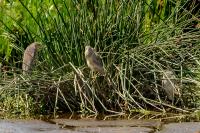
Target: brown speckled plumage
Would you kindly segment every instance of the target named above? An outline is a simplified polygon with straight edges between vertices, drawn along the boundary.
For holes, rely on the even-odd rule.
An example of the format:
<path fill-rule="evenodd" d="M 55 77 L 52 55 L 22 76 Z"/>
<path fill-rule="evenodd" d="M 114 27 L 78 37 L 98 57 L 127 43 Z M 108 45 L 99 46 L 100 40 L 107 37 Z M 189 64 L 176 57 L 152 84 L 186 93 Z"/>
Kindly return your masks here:
<path fill-rule="evenodd" d="M 88 67 L 93 71 L 99 72 L 100 75 L 105 75 L 105 72 L 103 67 L 103 63 L 100 57 L 95 51 L 92 47 L 88 46 L 86 46 L 85 49 L 85 56 Z"/>
<path fill-rule="evenodd" d="M 169 100 L 174 101 L 174 96 L 176 95 L 180 95 L 179 89 L 177 85 L 175 74 L 171 71 L 169 70 L 165 70 L 163 76 L 162 83 L 162 87 L 166 93 L 169 99 Z"/>
<path fill-rule="evenodd" d="M 23 62 L 22 66 L 23 74 L 29 73 L 31 70 L 34 64 L 35 59 L 37 54 L 38 49 L 40 44 L 36 42 L 35 42 L 31 44 L 25 49 L 23 57 Z"/>

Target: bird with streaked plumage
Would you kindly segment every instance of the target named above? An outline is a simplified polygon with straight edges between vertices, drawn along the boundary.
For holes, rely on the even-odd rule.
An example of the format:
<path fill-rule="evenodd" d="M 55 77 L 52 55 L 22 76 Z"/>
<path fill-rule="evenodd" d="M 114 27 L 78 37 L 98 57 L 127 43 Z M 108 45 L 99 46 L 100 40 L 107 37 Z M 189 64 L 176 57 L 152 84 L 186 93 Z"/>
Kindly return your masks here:
<path fill-rule="evenodd" d="M 23 57 L 23 62 L 22 66 L 23 74 L 25 74 L 30 73 L 32 68 L 33 68 L 37 54 L 39 47 L 40 49 L 41 44 L 37 42 L 35 42 L 31 44 L 25 49 Z"/>
<path fill-rule="evenodd" d="M 168 99 L 172 101 L 173 103 L 174 101 L 175 96 L 180 96 L 180 88 L 178 86 L 177 79 L 175 75 L 172 70 L 164 70 L 162 81 L 162 87 L 165 92 L 166 92 Z"/>
<path fill-rule="evenodd" d="M 103 76 L 105 75 L 105 71 L 103 65 L 102 59 L 100 57 L 96 52 L 95 49 L 90 46 L 86 46 L 85 49 L 85 58 L 88 66 L 92 71 L 97 72 L 102 76 Z"/>

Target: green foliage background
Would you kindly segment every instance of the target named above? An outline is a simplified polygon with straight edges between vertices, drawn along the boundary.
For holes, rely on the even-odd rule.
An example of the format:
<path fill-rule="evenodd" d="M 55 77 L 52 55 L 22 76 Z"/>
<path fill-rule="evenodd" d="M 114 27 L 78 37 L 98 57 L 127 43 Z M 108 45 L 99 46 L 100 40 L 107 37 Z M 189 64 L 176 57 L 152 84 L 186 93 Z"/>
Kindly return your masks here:
<path fill-rule="evenodd" d="M 27 45 L 34 41 L 40 41 L 47 45 L 49 54 L 49 58 L 45 52 L 46 58 L 52 66 L 56 65 L 55 67 L 61 66 L 65 63 L 72 61 L 79 66 L 83 64 L 81 52 L 83 49 L 85 44 L 89 44 L 93 46 L 99 45 L 97 47 L 102 49 L 106 46 L 108 50 L 114 41 L 114 45 L 118 50 L 118 47 L 129 46 L 133 48 L 138 43 L 147 44 L 156 40 L 152 37 L 142 42 L 140 41 L 141 37 L 145 36 L 160 23 L 164 23 L 169 26 L 177 23 L 176 17 L 178 10 L 180 4 L 186 2 L 184 1 L 173 2 L 166 0 L 161 0 L 125 1 L 108 1 L 104 0 L 98 1 L 93 0 L 71 1 L 52 0 L 48 1 L 19 1 L 17 0 L 9 1 L 1 1 L 1 33 L 3 33 L 1 37 L 1 54 L 4 60 L 13 60 L 11 57 L 11 52 L 20 54 Z M 18 47 L 19 53 L 12 49 L 14 46 Z M 55 56 L 52 54 L 58 54 L 59 50 L 59 56 Z M 51 57 L 57 57 L 53 61 Z M 21 60 L 15 58 L 14 60 Z M 12 54 L 13 57 L 16 54 Z M 126 44 L 122 44 L 126 42 Z"/>

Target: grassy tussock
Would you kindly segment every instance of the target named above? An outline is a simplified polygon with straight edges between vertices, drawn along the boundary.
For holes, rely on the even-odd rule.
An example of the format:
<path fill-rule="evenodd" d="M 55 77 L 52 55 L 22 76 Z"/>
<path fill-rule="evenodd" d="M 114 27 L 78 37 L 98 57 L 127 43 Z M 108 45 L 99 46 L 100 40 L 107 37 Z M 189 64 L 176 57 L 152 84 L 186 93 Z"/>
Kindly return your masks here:
<path fill-rule="evenodd" d="M 126 3 L 122 1 L 101 1 L 92 3 L 88 2 L 79 2 L 59 3 L 53 0 L 49 3 L 26 3 L 19 1 L 16 6 L 22 10 L 21 22 L 16 17 L 8 15 L 5 23 L 2 19 L 1 21 L 6 30 L 3 35 L 13 49 L 11 54 L 12 56 L 12 61 L 3 63 L 1 70 L 0 93 L 1 97 L 0 102 L 2 111 L 14 114 L 18 113 L 22 115 L 45 114 L 53 113 L 55 117 L 57 112 L 79 112 L 83 114 L 114 113 L 118 114 L 133 113 L 140 113 L 148 115 L 148 111 L 165 113 L 174 112 L 183 112 L 187 113 L 197 110 L 199 106 L 199 56 L 200 42 L 199 29 L 195 27 L 190 27 L 196 20 L 199 16 L 193 12 L 196 8 L 194 7 L 187 11 L 184 6 L 177 4 L 166 4 L 159 13 L 158 4 L 146 2 L 145 6 L 141 6 L 146 1 L 138 1 Z M 31 75 L 22 76 L 21 65 L 23 51 L 26 46 L 35 41 L 41 42 L 44 46 L 40 52 L 35 66 Z M 86 64 L 84 57 L 84 48 L 87 44 L 94 47 L 103 60 L 106 73 L 105 78 L 96 74 L 92 74 Z M 179 95 L 176 95 L 173 101 L 169 99 L 162 87 L 163 76 L 167 70 L 173 71 L 176 83 L 174 84 L 180 89 Z M 174 8 L 167 9 L 172 13 L 164 13 L 169 5 Z M 33 7 L 34 4 L 42 6 Z M 15 24 L 14 27 L 7 22 Z"/>

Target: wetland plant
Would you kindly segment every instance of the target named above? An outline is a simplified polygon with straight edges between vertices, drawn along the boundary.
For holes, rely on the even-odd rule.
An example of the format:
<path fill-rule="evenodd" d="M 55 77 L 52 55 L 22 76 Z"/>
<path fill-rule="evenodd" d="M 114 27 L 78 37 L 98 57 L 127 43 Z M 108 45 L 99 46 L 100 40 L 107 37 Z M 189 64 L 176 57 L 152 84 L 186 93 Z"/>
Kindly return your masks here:
<path fill-rule="evenodd" d="M 36 1 L 26 2 L 19 0 L 12 3 L 8 2 L 0 9 L 4 12 L 0 20 L 2 46 L 9 44 L 8 48 L 11 52 L 3 52 L 1 67 L 0 81 L 1 109 L 5 112 L 26 114 L 28 111 L 31 115 L 35 113 L 48 114 L 54 112 L 54 115 L 59 112 L 79 112 L 84 114 L 113 113 L 119 114 L 141 112 L 139 113 L 146 115 L 147 110 L 164 113 L 173 112 L 186 113 L 197 110 L 200 106 L 199 92 L 200 92 L 199 84 L 200 30 L 195 24 L 199 24 L 199 17 L 196 5 L 185 8 L 187 1 L 175 2 L 168 1 L 163 3 L 155 0 L 151 1 L 147 0 L 137 1 L 108 0 L 92 1 L 75 1 L 71 0 L 67 1 L 52 0 L 48 1 Z M 21 73 L 21 69 L 23 50 L 28 45 L 36 40 L 45 45 L 46 49 L 41 51 L 35 65 L 35 69 L 29 77 L 24 77 Z M 102 58 L 107 75 L 107 79 L 98 75 L 94 80 L 85 60 L 84 51 L 86 45 L 94 47 Z M 170 86 L 164 87 L 162 83 L 163 77 L 168 69 L 173 71 L 173 73 L 176 78 L 176 84 L 180 91 L 178 97 L 174 92 L 172 98 L 166 89 L 173 90 L 174 81 L 169 78 Z M 12 6 L 12 10 L 8 10 Z"/>

